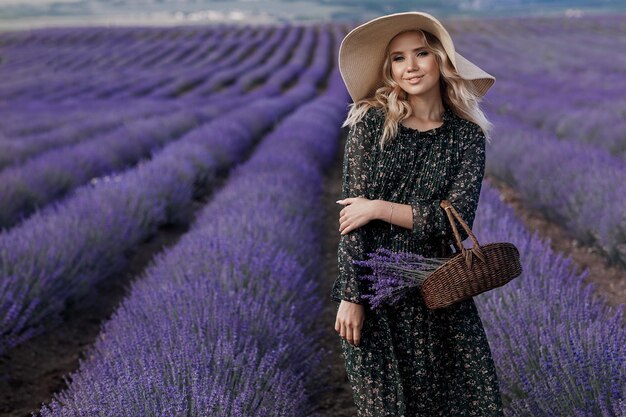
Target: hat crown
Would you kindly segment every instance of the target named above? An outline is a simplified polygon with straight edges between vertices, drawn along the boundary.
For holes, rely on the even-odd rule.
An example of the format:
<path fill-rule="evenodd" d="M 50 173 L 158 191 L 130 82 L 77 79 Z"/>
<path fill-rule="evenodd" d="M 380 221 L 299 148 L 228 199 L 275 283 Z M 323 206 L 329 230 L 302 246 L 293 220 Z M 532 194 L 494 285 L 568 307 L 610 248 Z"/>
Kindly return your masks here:
<path fill-rule="evenodd" d="M 370 37 L 374 28 L 387 29 L 383 31 L 388 44 L 394 36 L 404 31 L 414 29 L 420 29 L 430 33 L 439 39 L 451 62 L 456 67 L 455 46 L 449 33 L 437 18 L 427 13 L 423 12 L 402 12 L 378 17 L 355 28 L 344 38 L 340 47 L 340 54 L 343 47 L 349 39 L 361 36 Z"/>

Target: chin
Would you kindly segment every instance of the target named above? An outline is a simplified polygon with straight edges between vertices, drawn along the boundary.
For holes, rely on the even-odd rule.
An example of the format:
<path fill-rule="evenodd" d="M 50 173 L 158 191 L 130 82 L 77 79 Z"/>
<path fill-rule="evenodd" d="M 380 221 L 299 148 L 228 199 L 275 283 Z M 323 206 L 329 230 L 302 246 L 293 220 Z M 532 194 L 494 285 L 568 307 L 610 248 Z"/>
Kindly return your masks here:
<path fill-rule="evenodd" d="M 414 88 L 408 89 L 402 88 L 404 92 L 408 94 L 408 95 L 412 95 L 417 96 L 426 94 L 432 90 L 432 88 L 428 88 L 426 89 L 422 88 L 418 88 L 412 89 Z"/>

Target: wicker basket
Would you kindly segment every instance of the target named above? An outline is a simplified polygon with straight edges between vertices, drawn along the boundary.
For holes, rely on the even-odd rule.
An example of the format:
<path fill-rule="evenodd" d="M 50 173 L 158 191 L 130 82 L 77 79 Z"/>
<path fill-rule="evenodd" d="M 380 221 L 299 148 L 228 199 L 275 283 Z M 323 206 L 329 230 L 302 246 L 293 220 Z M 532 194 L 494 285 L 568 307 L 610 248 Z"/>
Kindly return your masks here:
<path fill-rule="evenodd" d="M 451 224 L 457 246 L 459 251 L 446 262 L 430 274 L 423 282 L 420 288 L 421 294 L 428 309 L 435 309 L 446 307 L 494 288 L 502 286 L 521 274 L 522 272 L 518 249 L 512 243 L 492 243 L 480 246 L 474 234 L 448 200 L 442 200 L 440 205 L 445 211 Z M 472 240 L 474 245 L 470 250 L 463 247 L 458 231 L 453 218 L 457 219 Z"/>

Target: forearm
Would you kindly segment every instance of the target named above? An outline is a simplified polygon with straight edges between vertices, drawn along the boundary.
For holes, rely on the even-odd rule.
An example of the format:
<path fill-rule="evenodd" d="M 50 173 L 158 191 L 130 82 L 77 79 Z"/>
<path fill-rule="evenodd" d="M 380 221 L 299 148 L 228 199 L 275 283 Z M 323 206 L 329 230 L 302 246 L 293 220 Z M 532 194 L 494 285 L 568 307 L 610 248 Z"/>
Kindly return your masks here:
<path fill-rule="evenodd" d="M 413 224 L 413 214 L 411 205 L 391 202 L 383 200 L 375 200 L 376 204 L 375 217 L 376 219 L 386 221 L 386 222 L 412 230 Z"/>

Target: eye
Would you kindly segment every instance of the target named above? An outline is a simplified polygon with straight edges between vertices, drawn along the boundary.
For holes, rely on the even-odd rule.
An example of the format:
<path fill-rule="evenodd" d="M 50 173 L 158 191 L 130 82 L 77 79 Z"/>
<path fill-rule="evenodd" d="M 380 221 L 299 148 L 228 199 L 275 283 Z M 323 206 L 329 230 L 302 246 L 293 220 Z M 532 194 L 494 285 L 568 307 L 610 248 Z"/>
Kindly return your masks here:
<path fill-rule="evenodd" d="M 420 51 L 422 52 L 418 53 L 418 56 L 424 56 L 428 55 L 428 51 Z"/>
<path fill-rule="evenodd" d="M 395 56 L 393 59 L 393 61 L 398 61 L 399 59 L 403 59 L 403 56 Z"/>

